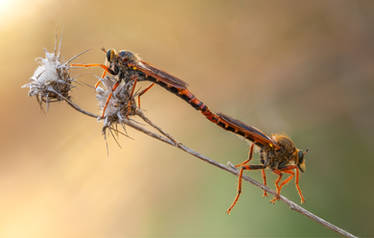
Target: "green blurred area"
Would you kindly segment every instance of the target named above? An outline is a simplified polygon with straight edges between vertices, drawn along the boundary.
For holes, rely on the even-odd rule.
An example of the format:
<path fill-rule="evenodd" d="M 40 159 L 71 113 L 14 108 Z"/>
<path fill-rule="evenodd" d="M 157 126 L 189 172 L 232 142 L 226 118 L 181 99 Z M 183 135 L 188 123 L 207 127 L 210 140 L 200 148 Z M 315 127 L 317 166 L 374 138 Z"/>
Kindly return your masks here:
<path fill-rule="evenodd" d="M 333 237 L 337 235 L 318 224 L 292 211 L 279 201 L 274 207 L 259 189 L 245 183 L 242 196 L 229 217 L 224 213 L 235 197 L 236 177 L 201 162 L 191 156 L 130 129 L 129 134 L 135 139 L 121 138 L 122 149 L 118 148 L 113 140 L 109 140 L 110 158 L 106 157 L 105 143 L 101 133 L 101 125 L 94 120 L 77 113 L 62 103 L 52 104 L 48 113 L 42 114 L 35 100 L 27 96 L 27 91 L 20 88 L 38 67 L 33 59 L 44 54 L 43 47 L 52 50 L 56 33 L 63 32 L 62 54 L 66 59 L 88 48 L 94 49 L 75 61 L 82 63 L 102 63 L 105 59 L 100 47 L 132 50 L 148 62 L 188 82 L 190 90 L 214 111 L 223 112 L 269 133 L 284 133 L 291 137 L 299 148 L 312 150 L 307 156 L 307 170 L 301 177 L 301 185 L 306 201 L 304 207 L 331 222 L 361 237 L 374 236 L 372 221 L 374 194 L 372 187 L 374 158 L 372 135 L 374 131 L 374 52 L 373 39 L 374 2 L 367 1 L 156 1 L 44 1 L 2 0 L 0 4 L 0 37 L 2 76 L 0 95 L 2 102 L 0 180 L 0 237 Z M 142 98 L 142 105 L 152 120 L 184 144 L 217 161 L 238 163 L 247 158 L 248 143 L 212 124 L 191 107 L 162 88 L 154 88 Z M 97 111 L 94 90 L 78 85 L 73 92 L 73 101 L 92 111 Z M 96 69 L 74 70 L 73 75 L 80 81 L 93 85 L 102 70 Z M 290 183 L 282 193 L 294 201 L 299 201 L 295 187 Z M 246 173 L 261 181 L 259 172 Z M 268 172 L 270 182 L 276 178 Z"/>

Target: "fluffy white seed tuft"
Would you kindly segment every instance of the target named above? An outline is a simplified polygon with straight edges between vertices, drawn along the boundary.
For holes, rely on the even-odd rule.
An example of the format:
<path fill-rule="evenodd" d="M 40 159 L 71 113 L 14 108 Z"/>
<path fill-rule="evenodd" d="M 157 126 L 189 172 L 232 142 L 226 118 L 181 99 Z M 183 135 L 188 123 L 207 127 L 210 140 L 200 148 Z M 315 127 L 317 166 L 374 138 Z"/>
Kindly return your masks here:
<path fill-rule="evenodd" d="M 61 62 L 60 58 L 61 56 L 61 39 L 59 43 L 58 49 L 56 48 L 57 44 L 57 39 L 55 43 L 55 48 L 53 52 L 48 52 L 45 48 L 45 57 L 43 58 L 41 57 L 35 58 L 39 65 L 30 79 L 30 82 L 22 86 L 22 88 L 29 88 L 29 96 L 35 96 L 40 105 L 43 103 L 49 104 L 47 103 L 61 101 L 64 99 L 60 96 L 67 98 L 66 99 L 70 98 L 69 94 L 72 88 L 73 79 L 70 75 L 70 62 L 75 59 L 79 56 L 87 52 L 88 50 L 82 52 L 74 56 L 65 62 Z"/>

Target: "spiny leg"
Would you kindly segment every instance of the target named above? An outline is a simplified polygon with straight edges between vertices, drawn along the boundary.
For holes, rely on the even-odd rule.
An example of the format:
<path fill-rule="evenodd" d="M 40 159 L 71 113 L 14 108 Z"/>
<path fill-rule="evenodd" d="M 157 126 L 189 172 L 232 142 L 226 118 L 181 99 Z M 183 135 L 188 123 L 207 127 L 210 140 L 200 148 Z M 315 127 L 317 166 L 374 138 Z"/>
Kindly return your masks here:
<path fill-rule="evenodd" d="M 102 78 L 103 80 L 106 75 L 107 71 L 105 70 L 104 70 L 101 76 L 101 80 Z M 96 82 L 95 87 L 96 88 L 100 85 L 101 81 L 100 79 Z"/>
<path fill-rule="evenodd" d="M 299 186 L 299 169 L 296 165 L 293 165 L 280 169 L 285 172 L 287 171 L 291 171 L 293 174 L 294 172 L 290 170 L 296 169 L 294 170 L 296 170 L 296 176 L 295 181 L 296 187 L 298 191 L 299 196 L 301 200 L 301 203 L 304 203 L 304 198 L 302 194 L 301 190 Z"/>
<path fill-rule="evenodd" d="M 237 193 L 235 198 L 233 202 L 229 208 L 227 209 L 226 213 L 229 215 L 231 211 L 236 204 L 238 200 L 241 193 L 241 187 L 243 171 L 244 171 L 245 167 L 243 167 L 245 166 L 241 167 L 238 178 L 238 182 Z"/>
<path fill-rule="evenodd" d="M 267 186 L 267 182 L 266 177 L 265 169 L 262 169 L 262 176 L 264 183 L 265 186 Z M 268 195 L 266 191 L 264 189 L 264 195 L 263 196 L 267 197 Z"/>
<path fill-rule="evenodd" d="M 277 180 L 276 182 L 277 190 L 277 195 L 273 198 L 272 202 L 274 203 L 276 201 L 280 199 L 280 194 L 282 187 L 291 181 L 295 174 L 292 170 L 296 168 L 298 168 L 294 165 L 290 165 L 292 166 L 287 166 L 279 170 L 272 171 L 276 173 L 276 174 L 280 174 L 280 176 Z M 279 185 L 280 180 L 283 173 L 287 173 L 291 175 L 287 178 Z"/>
<path fill-rule="evenodd" d="M 277 180 L 275 182 L 276 190 L 276 194 L 272 200 L 271 201 L 273 204 L 279 199 L 280 193 L 279 183 L 282 177 L 282 173 L 278 170 L 273 170 L 273 173 L 277 174 L 278 176 Z"/>
<path fill-rule="evenodd" d="M 300 169 L 296 168 L 296 175 L 295 182 L 298 192 L 299 195 L 301 200 L 301 204 L 304 203 L 304 198 L 302 194 L 301 190 L 299 186 L 299 170 Z"/>
<path fill-rule="evenodd" d="M 133 81 L 134 79 L 134 81 L 131 92 L 130 93 L 128 100 L 127 107 L 127 112 L 129 113 L 131 109 L 131 106 L 132 100 L 131 100 L 134 94 L 135 89 L 137 82 L 138 78 L 136 77 L 132 78 Z M 125 116 L 128 117 L 128 115 Z"/>
<path fill-rule="evenodd" d="M 279 194 L 281 191 L 282 187 L 291 181 L 295 174 L 292 170 L 284 170 L 286 171 L 282 171 L 282 173 L 287 173 L 291 175 L 287 178 L 280 184 L 279 189 Z"/>
<path fill-rule="evenodd" d="M 248 163 L 249 163 L 252 158 L 254 146 L 253 142 L 250 148 L 250 150 L 248 154 L 248 159 L 239 164 L 235 165 L 236 168 L 240 167 Z"/>
<path fill-rule="evenodd" d="M 133 97 L 135 89 L 138 79 L 138 78 L 134 76 L 135 77 L 133 77 L 130 79 L 134 81 L 130 94 L 129 98 L 130 96 L 130 98 Z"/>
<path fill-rule="evenodd" d="M 69 66 L 80 67 L 99 67 L 103 68 L 106 72 L 110 72 L 110 70 L 106 65 L 102 64 L 72 64 Z"/>
<path fill-rule="evenodd" d="M 152 83 L 152 84 L 143 90 L 138 94 L 138 106 L 140 109 L 140 96 L 141 96 L 149 90 L 154 86 L 154 83 Z"/>
<path fill-rule="evenodd" d="M 245 165 L 240 169 L 238 181 L 238 187 L 237 194 L 232 204 L 227 211 L 227 214 L 230 214 L 231 211 L 236 204 L 241 193 L 241 182 L 244 170 L 255 170 L 267 168 L 263 165 Z"/>
<path fill-rule="evenodd" d="M 265 165 L 264 154 L 264 152 L 262 148 L 260 150 L 260 162 Z M 264 183 L 265 186 L 267 186 L 267 182 L 266 177 L 265 169 L 262 169 L 262 176 Z M 267 197 L 268 195 L 265 189 L 264 191 L 264 195 L 262 196 Z"/>
<path fill-rule="evenodd" d="M 236 204 L 238 200 L 241 193 L 242 177 L 244 170 L 246 169 L 250 170 L 250 166 L 248 165 L 243 165 L 240 170 L 238 178 L 238 182 L 237 193 L 235 198 L 233 202 L 229 208 L 227 209 L 226 213 L 229 214 L 230 214 L 231 211 Z M 248 163 L 252 158 L 253 154 L 253 150 L 254 144 L 252 144 L 251 147 L 249 154 L 249 157 L 247 161 L 245 162 Z"/>
<path fill-rule="evenodd" d="M 116 89 L 119 85 L 120 81 L 117 81 L 113 86 L 111 91 L 108 97 L 105 105 L 103 109 L 102 116 L 100 117 L 104 118 L 106 109 L 113 94 L 114 90 L 116 90 Z"/>
<path fill-rule="evenodd" d="M 110 72 L 110 70 L 106 65 L 102 64 L 72 64 L 69 66 L 82 67 L 100 67 L 104 69 L 104 71 L 101 77 L 102 78 L 104 78 L 107 72 Z M 101 81 L 102 80 L 98 80 L 95 85 L 95 89 L 96 88 L 100 85 Z"/>

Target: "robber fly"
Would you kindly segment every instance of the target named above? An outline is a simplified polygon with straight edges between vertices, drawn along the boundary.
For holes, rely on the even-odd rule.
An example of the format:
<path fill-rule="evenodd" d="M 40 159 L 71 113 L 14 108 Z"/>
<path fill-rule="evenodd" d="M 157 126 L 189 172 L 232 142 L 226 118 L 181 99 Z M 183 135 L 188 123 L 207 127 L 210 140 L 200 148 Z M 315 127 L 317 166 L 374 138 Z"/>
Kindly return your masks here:
<path fill-rule="evenodd" d="M 122 80 L 128 81 L 133 79 L 135 82 L 134 86 L 137 81 L 149 81 L 153 83 L 139 94 L 138 100 L 138 104 L 140 108 L 140 96 L 150 89 L 155 83 L 181 98 L 197 110 L 201 111 L 208 119 L 216 123 L 219 117 L 209 110 L 207 106 L 190 92 L 187 87 L 187 83 L 178 78 L 158 69 L 141 59 L 136 55 L 129 51 L 122 50 L 117 53 L 113 48 L 106 51 L 103 49 L 106 54 L 106 59 L 108 66 L 104 64 L 72 64 L 72 66 L 87 67 L 92 67 L 97 66 L 103 68 L 104 72 L 101 78 L 107 73 L 118 76 L 118 80 L 116 84 L 113 85 L 112 91 L 115 91 Z M 112 95 L 108 95 L 107 104 L 108 104 Z M 106 115 L 105 114 L 106 107 L 104 107 L 102 116 Z M 97 82 L 96 87 L 99 85 L 100 81 Z"/>
<path fill-rule="evenodd" d="M 229 214 L 238 200 L 241 193 L 241 181 L 244 170 L 262 170 L 262 176 L 264 181 L 264 185 L 267 185 L 265 170 L 267 168 L 271 169 L 273 173 L 277 174 L 279 178 L 275 181 L 276 191 L 276 196 L 270 201 L 273 202 L 279 200 L 282 187 L 292 180 L 296 173 L 295 184 L 302 203 L 305 201 L 299 186 L 299 171 L 304 172 L 306 167 L 304 156 L 308 151 L 303 152 L 302 150 L 296 148 L 294 143 L 291 139 L 284 135 L 275 134 L 270 137 L 256 128 L 247 125 L 240 121 L 223 114 L 217 112 L 218 120 L 217 124 L 227 130 L 242 136 L 253 142 L 250 148 L 248 159 L 237 165 L 235 167 L 240 167 L 238 187 L 236 196 L 232 204 L 226 212 Z M 249 163 L 253 156 L 253 150 L 255 144 L 260 147 L 260 160 L 261 164 L 255 165 L 250 165 Z M 281 182 L 283 174 L 290 174 L 290 176 Z M 267 196 L 266 191 L 263 195 Z"/>

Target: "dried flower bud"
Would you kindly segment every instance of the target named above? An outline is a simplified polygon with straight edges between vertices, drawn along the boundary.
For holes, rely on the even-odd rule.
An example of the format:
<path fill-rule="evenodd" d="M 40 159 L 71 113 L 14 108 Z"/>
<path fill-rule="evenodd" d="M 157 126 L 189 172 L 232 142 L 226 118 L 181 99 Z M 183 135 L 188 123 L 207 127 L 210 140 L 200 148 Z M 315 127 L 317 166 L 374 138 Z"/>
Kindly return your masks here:
<path fill-rule="evenodd" d="M 79 54 L 74 56 L 66 62 L 61 62 L 60 58 L 61 44 L 61 39 L 57 50 L 56 45 L 54 52 L 49 52 L 45 50 L 45 58 L 39 57 L 35 59 L 39 64 L 33 75 L 30 79 L 30 82 L 22 86 L 22 88 L 29 88 L 29 96 L 36 96 L 38 102 L 41 106 L 43 102 L 47 104 L 51 102 L 55 102 L 63 100 L 61 96 L 66 97 L 64 98 L 69 99 L 69 93 L 72 88 L 72 82 L 74 81 L 69 72 L 70 66 L 69 67 L 70 62 L 79 56 L 87 52 L 87 50 Z M 57 46 L 57 39 L 56 44 Z"/>
<path fill-rule="evenodd" d="M 112 96 L 105 110 L 104 118 L 104 128 L 109 127 L 114 123 L 122 123 L 128 116 L 135 115 L 135 111 L 137 106 L 134 97 L 137 95 L 131 95 L 132 90 L 133 86 L 133 81 L 126 82 L 122 81 L 116 89 L 117 90 L 112 91 L 113 86 L 117 81 L 115 77 L 111 77 L 107 76 L 107 77 L 100 79 L 102 83 L 103 87 L 99 86 L 96 90 L 96 97 L 98 101 L 100 109 L 103 110 L 107 102 L 108 97 L 112 92 Z"/>

